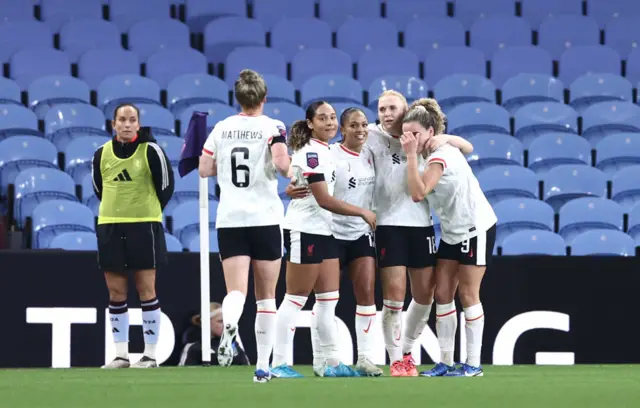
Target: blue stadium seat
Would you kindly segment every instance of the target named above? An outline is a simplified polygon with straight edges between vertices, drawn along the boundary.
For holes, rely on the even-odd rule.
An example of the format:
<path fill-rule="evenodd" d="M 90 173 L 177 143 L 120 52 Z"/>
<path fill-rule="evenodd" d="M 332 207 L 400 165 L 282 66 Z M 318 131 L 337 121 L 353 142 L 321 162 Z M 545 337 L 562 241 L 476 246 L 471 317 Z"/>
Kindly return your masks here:
<path fill-rule="evenodd" d="M 291 61 L 298 52 L 311 49 L 328 49 L 332 48 L 332 32 L 330 26 L 324 21 L 311 17 L 309 18 L 286 18 L 275 24 L 271 30 L 271 47 L 284 55 L 287 61 Z"/>
<path fill-rule="evenodd" d="M 628 219 L 628 233 L 636 242 L 636 246 L 640 246 L 640 204 L 636 204 L 630 209 Z"/>
<path fill-rule="evenodd" d="M 502 245 L 502 255 L 537 255 L 560 256 L 566 256 L 566 246 L 564 241 L 561 236 L 551 231 L 537 230 L 526 230 L 513 233 L 505 239 Z"/>
<path fill-rule="evenodd" d="M 526 148 L 536 138 L 544 134 L 560 132 L 567 133 L 577 133 L 577 124 L 578 116 L 576 112 L 569 106 L 559 102 L 535 102 L 524 106 L 515 113 L 515 122 L 514 133 L 515 137 L 522 141 Z"/>
<path fill-rule="evenodd" d="M 187 0 L 186 5 L 185 20 L 191 31 L 198 32 L 202 32 L 205 27 L 210 21 L 221 18 L 235 16 L 246 17 L 247 11 L 245 1 L 239 0 L 216 1 L 198 0 Z"/>
<path fill-rule="evenodd" d="M 175 187 L 173 195 L 171 199 L 165 208 L 164 213 L 168 216 L 172 216 L 175 208 L 182 203 L 199 199 L 199 182 L 200 178 L 198 172 L 194 171 L 183 177 L 175 177 Z M 209 184 L 208 194 L 209 200 L 217 200 L 215 193 L 215 177 L 208 178 Z"/>
<path fill-rule="evenodd" d="M 531 198 L 513 198 L 502 201 L 494 206 L 494 210 L 498 219 L 496 234 L 496 245 L 501 246 L 506 237 L 515 232 L 523 230 L 539 230 L 554 231 L 554 211 L 549 204 L 539 200 Z"/>
<path fill-rule="evenodd" d="M 559 219 L 558 232 L 570 246 L 575 237 L 583 232 L 593 229 L 611 229 L 623 231 L 623 222 L 624 212 L 621 206 L 614 201 L 598 197 L 585 197 L 572 200 L 563 205 L 560 209 L 559 214 Z"/>
<path fill-rule="evenodd" d="M 595 74 L 587 74 L 579 77 L 570 85 L 571 105 L 580 115 L 590 106 L 598 102 L 613 101 L 632 101 L 633 85 L 627 79 L 616 74 L 608 73 L 599 73 Z"/>
<path fill-rule="evenodd" d="M 456 0 L 454 7 L 454 14 L 456 18 L 462 22 L 466 27 L 470 27 L 474 21 L 493 16 L 511 16 L 515 15 L 515 2 L 512 0 L 493 0 L 487 1 L 467 0 Z"/>
<path fill-rule="evenodd" d="M 165 152 L 172 166 L 177 166 L 179 162 L 181 151 L 184 143 L 184 139 L 173 136 L 154 136 L 158 144 Z M 195 171 L 194 174 L 198 174 Z M 178 178 L 176 175 L 176 181 Z"/>
<path fill-rule="evenodd" d="M 125 32 L 138 21 L 155 18 L 166 18 L 170 17 L 170 4 L 169 0 L 109 0 L 109 10 L 110 20 L 118 27 L 121 32 Z"/>
<path fill-rule="evenodd" d="M 536 46 L 514 46 L 500 49 L 494 54 L 491 65 L 491 78 L 498 88 L 502 88 L 509 79 L 521 74 L 530 76 L 534 79 L 543 78 L 532 75 L 535 74 L 540 74 L 550 78 L 553 74 L 553 63 L 552 58 L 548 51 Z M 537 90 L 537 94 L 542 93 Z"/>
<path fill-rule="evenodd" d="M 17 135 L 28 135 L 41 136 L 42 134 L 38 129 L 38 119 L 32 111 L 24 107 L 25 106 L 10 104 L 12 105 L 4 105 L 0 106 L 0 141 L 7 137 Z"/>
<path fill-rule="evenodd" d="M 140 75 L 140 62 L 136 54 L 130 51 L 117 48 L 106 48 L 104 49 L 91 49 L 84 53 L 78 61 L 78 77 L 86 82 L 92 90 L 96 90 L 101 82 L 106 78 L 110 76 L 122 74 Z"/>
<path fill-rule="evenodd" d="M 390 49 L 398 47 L 398 30 L 394 23 L 379 17 L 373 17 L 369 18 L 356 18 L 345 21 L 338 29 L 336 35 L 336 47 L 346 52 L 352 59 L 357 60 L 367 51 L 374 50 L 378 56 L 381 55 L 380 49 Z M 379 63 L 387 60 L 378 58 Z M 384 72 L 387 74 L 392 72 Z"/>
<path fill-rule="evenodd" d="M 59 32 L 63 25 L 70 20 L 82 19 L 83 18 L 102 19 L 102 5 L 100 0 L 41 0 L 40 8 L 41 20 L 45 22 L 51 28 L 53 32 Z"/>
<path fill-rule="evenodd" d="M 425 74 L 424 77 L 427 84 L 435 84 L 443 78 L 449 75 L 456 74 L 474 74 L 484 76 L 486 75 L 486 61 L 483 53 L 479 50 L 462 46 L 457 47 L 451 46 L 428 50 L 425 58 L 424 67 Z"/>
<path fill-rule="evenodd" d="M 635 244 L 633 239 L 628 235 L 620 231 L 608 229 L 591 229 L 580 234 L 575 237 L 571 245 L 571 256 L 635 256 Z"/>
<path fill-rule="evenodd" d="M 95 233 L 89 232 L 83 232 L 77 231 L 75 232 L 67 232 L 59 234 L 53 239 L 49 245 L 48 249 L 57 249 L 77 251 L 97 251 L 97 237 Z"/>
<path fill-rule="evenodd" d="M 165 232 L 165 240 L 168 253 L 169 252 L 183 252 L 184 249 L 182 245 L 178 239 L 174 236 L 170 234 Z"/>
<path fill-rule="evenodd" d="M 358 60 L 358 80 L 365 89 L 370 87 L 376 79 L 389 74 L 416 77 L 420 76 L 419 60 L 417 56 L 412 52 L 402 48 L 394 47 L 389 48 L 376 48 L 372 51 L 363 53 Z M 379 55 L 386 55 L 386 58 L 381 59 Z"/>
<path fill-rule="evenodd" d="M 21 50 L 28 48 L 43 48 L 45 47 L 52 48 L 54 44 L 53 39 L 53 33 L 49 27 L 45 24 L 35 20 L 29 21 L 6 21 L 0 22 L 0 63 L 4 63 L 9 62 L 11 56 Z"/>
<path fill-rule="evenodd" d="M 199 200 L 191 200 L 180 204 L 174 208 L 173 215 L 173 233 L 180 241 L 186 248 L 194 238 L 198 236 L 199 232 Z M 218 201 L 213 200 L 209 200 L 209 225 L 211 229 L 215 228 L 215 224 L 217 213 Z"/>
<path fill-rule="evenodd" d="M 69 174 L 78 185 L 81 184 L 85 176 L 91 172 L 93 155 L 98 148 L 111 140 L 110 138 L 102 136 L 80 136 L 70 141 L 65 150 L 65 172 Z"/>
<path fill-rule="evenodd" d="M 510 134 L 510 117 L 508 111 L 500 106 L 487 102 L 473 102 L 457 106 L 448 113 L 448 133 L 458 135 L 468 138 L 477 134 L 490 132 L 497 133 Z"/>
<path fill-rule="evenodd" d="M 620 75 L 621 71 L 621 57 L 616 51 L 608 47 L 599 45 L 594 45 L 590 46 L 575 46 L 568 49 L 564 52 L 560 58 L 560 68 L 559 77 L 564 83 L 569 84 L 581 76 L 587 74 L 592 73 Z"/>
<path fill-rule="evenodd" d="M 117 48 L 121 46 L 121 35 L 117 27 L 113 23 L 103 20 L 101 18 L 86 18 L 70 21 L 62 26 L 60 33 L 60 49 L 68 55 L 71 63 L 77 63 L 81 55 L 90 49 Z"/>
<path fill-rule="evenodd" d="M 50 244 L 56 236 L 62 233 L 75 231 L 84 232 L 95 232 L 95 226 L 94 216 L 91 210 L 82 204 L 77 202 L 65 200 L 51 200 L 40 204 L 33 210 L 32 217 L 33 221 L 32 228 L 32 248 L 36 249 L 43 248 L 48 248 Z"/>
<path fill-rule="evenodd" d="M 282 121 L 288 129 L 295 121 L 303 119 L 305 116 L 304 110 L 298 106 L 284 102 L 267 102 L 264 107 L 264 114 L 274 119 Z"/>
<path fill-rule="evenodd" d="M 496 97 L 496 88 L 494 84 L 483 76 L 470 74 L 453 74 L 442 79 L 433 87 L 435 97 L 437 98 L 440 105 L 445 114 L 455 107 L 462 104 L 472 102 L 491 102 L 495 103 Z"/>
<path fill-rule="evenodd" d="M 467 158 L 470 166 L 475 171 L 481 170 L 498 165 L 523 165 L 524 161 L 524 154 L 523 147 L 520 141 L 509 135 L 497 133 L 480 134 L 476 133 L 474 137 L 469 138 L 469 142 L 473 144 L 475 150 Z"/>
<path fill-rule="evenodd" d="M 101 110 L 89 104 L 61 104 L 50 108 L 45 117 L 45 136 L 55 144 L 59 151 L 64 151 L 67 144 L 75 137 L 82 135 L 110 136 L 105 129 L 105 118 Z"/>
<path fill-rule="evenodd" d="M 26 21 L 35 19 L 34 14 L 34 8 L 32 2 L 17 2 L 14 0 L 0 0 L 0 21 L 6 22 L 7 21 Z"/>
<path fill-rule="evenodd" d="M 628 212 L 632 207 L 637 205 L 640 201 L 640 165 L 626 167 L 616 172 L 612 177 L 612 189 L 611 193 L 612 199 L 623 207 Z"/>
<path fill-rule="evenodd" d="M 281 175 L 277 172 L 276 175 L 278 182 L 278 192 L 279 196 L 284 200 L 289 198 L 286 194 L 286 188 L 290 181 L 290 179 Z"/>
<path fill-rule="evenodd" d="M 418 99 L 428 97 L 428 88 L 426 83 L 421 79 L 417 77 L 402 75 L 385 75 L 375 80 L 370 86 L 368 90 L 369 108 L 377 112 L 378 98 L 385 90 L 396 90 L 403 94 L 409 104 Z"/>
<path fill-rule="evenodd" d="M 381 0 L 318 0 L 319 8 L 319 18 L 329 23 L 333 31 L 337 31 L 342 24 L 349 20 L 359 18 L 375 18 L 380 17 L 381 13 L 380 6 Z"/>
<path fill-rule="evenodd" d="M 199 52 L 191 48 L 178 48 L 164 49 L 157 52 L 148 58 L 146 65 L 147 71 L 146 76 L 156 81 L 161 88 L 165 89 L 171 80 L 181 75 L 188 74 L 208 73 L 208 66 L 205 56 Z"/>
<path fill-rule="evenodd" d="M 13 183 L 17 174 L 24 170 L 34 167 L 45 167 L 58 169 L 58 163 L 57 150 L 53 144 L 43 138 L 34 136 L 13 136 L 1 141 L 0 142 L 0 196 L 6 196 L 7 189 L 8 185 Z"/>
<path fill-rule="evenodd" d="M 225 17 L 209 22 L 204 29 L 204 53 L 208 61 L 216 63 L 223 63 L 231 52 L 237 47 L 242 46 L 266 46 L 266 33 L 264 28 L 260 22 L 243 17 Z"/>
<path fill-rule="evenodd" d="M 606 24 L 613 20 L 627 16 L 635 16 L 640 14 L 640 4 L 634 1 L 622 0 L 589 0 L 587 11 L 589 16 L 595 19 L 599 24 L 600 28 L 604 28 Z"/>
<path fill-rule="evenodd" d="M 124 74 L 106 77 L 99 85 L 97 89 L 97 97 L 98 107 L 103 111 L 106 118 L 111 119 L 117 106 L 123 103 L 142 104 L 155 104 L 161 107 L 160 96 L 160 87 L 156 82 L 148 78 L 133 74 Z"/>
<path fill-rule="evenodd" d="M 308 79 L 314 76 L 327 74 L 338 75 L 352 76 L 353 70 L 353 62 L 350 56 L 343 51 L 329 48 L 330 49 L 311 49 L 300 51 L 293 59 L 291 65 L 291 81 L 298 89 Z"/>
<path fill-rule="evenodd" d="M 504 16 L 499 15 L 495 16 L 489 16 L 476 20 L 472 25 L 470 29 L 470 46 L 482 51 L 487 59 L 491 59 L 494 54 L 497 50 L 512 46 L 526 46 L 531 45 L 532 39 L 532 30 L 530 24 L 519 17 L 512 15 Z"/>
<path fill-rule="evenodd" d="M 338 120 L 344 111 L 349 108 L 353 107 L 357 107 L 363 110 L 367 118 L 369 123 L 374 123 L 377 118 L 377 114 L 371 110 L 359 104 L 347 103 L 333 103 L 332 105 L 336 111 L 337 116 Z"/>
<path fill-rule="evenodd" d="M 192 105 L 206 103 L 219 103 L 228 104 L 229 96 L 229 88 L 225 82 L 217 77 L 203 73 L 199 74 L 185 74 L 172 79 L 169 83 L 167 89 L 167 101 L 168 107 L 178 119 L 183 110 Z"/>
<path fill-rule="evenodd" d="M 32 82 L 28 89 L 29 101 L 29 105 L 34 111 L 40 120 L 44 119 L 49 109 L 53 106 L 68 103 L 90 103 L 90 89 L 86 83 L 76 78 L 66 75 L 54 75 L 39 78 Z"/>
<path fill-rule="evenodd" d="M 296 90 L 293 84 L 284 77 L 270 74 L 262 74 L 263 78 L 267 86 L 267 99 L 271 102 L 286 102 L 296 104 Z M 233 93 L 233 106 L 240 107 L 235 98 L 235 93 Z"/>
<path fill-rule="evenodd" d="M 556 78 L 546 74 L 519 74 L 508 79 L 504 84 L 502 88 L 502 104 L 513 116 L 521 107 L 534 102 L 557 102 L 562 103 L 564 98 L 564 84 Z"/>
<path fill-rule="evenodd" d="M 240 73 L 243 69 L 252 69 L 262 74 L 267 74 L 276 75 L 285 78 L 287 77 L 287 63 L 283 54 L 273 49 L 262 46 L 247 46 L 245 47 L 239 47 L 233 50 L 226 59 L 225 66 L 225 79 L 228 86 L 233 87 L 233 86 Z"/>
<path fill-rule="evenodd" d="M 584 111 L 582 116 L 583 120 L 582 125 L 582 134 L 594 147 L 603 139 L 607 136 L 617 133 L 633 132 L 634 133 L 640 132 L 640 107 L 631 102 L 621 101 L 609 101 L 594 104 Z"/>
<path fill-rule="evenodd" d="M 442 47 L 461 47 L 465 46 L 465 30 L 462 24 L 458 20 L 447 17 L 437 17 L 431 16 L 419 20 L 411 21 L 406 27 L 404 31 L 404 46 L 421 57 L 423 56 L 426 50 L 435 49 Z M 391 4 L 402 5 L 406 2 L 393 2 L 386 5 L 388 9 Z M 428 2 L 420 1 L 420 4 L 428 5 Z M 399 22 L 397 27 L 401 27 Z"/>
<path fill-rule="evenodd" d="M 94 216 L 98 217 L 99 212 L 100 200 L 97 198 L 93 189 L 93 180 L 91 174 L 87 174 L 84 178 L 81 185 L 82 189 L 82 203 L 92 210 Z"/>
<path fill-rule="evenodd" d="M 542 22 L 538 31 L 538 46 L 548 51 L 553 59 L 559 60 L 561 55 L 568 49 L 577 46 L 598 45 L 600 42 L 600 30 L 597 23 L 593 18 L 580 15 L 554 15 L 546 19 Z"/>
<path fill-rule="evenodd" d="M 304 108 L 311 103 L 318 100 L 324 100 L 330 103 L 339 102 L 346 102 L 362 104 L 363 100 L 363 89 L 360 83 L 349 76 L 333 75 L 320 75 L 307 79 L 300 88 L 301 104 Z"/>
<path fill-rule="evenodd" d="M 219 253 L 219 246 L 217 232 L 214 227 L 210 227 L 209 240 L 209 252 L 215 253 Z M 200 234 L 198 233 L 192 237 L 190 242 L 188 245 L 188 252 L 200 252 Z"/>
<path fill-rule="evenodd" d="M 386 18 L 397 25 L 400 30 L 405 32 L 405 45 L 406 43 L 406 35 L 409 25 L 415 22 L 428 26 L 432 24 L 432 19 L 444 19 L 447 15 L 447 0 L 404 0 L 402 1 L 390 1 L 386 2 Z M 452 45 L 463 45 L 461 44 L 449 44 Z"/>
<path fill-rule="evenodd" d="M 0 105 L 10 104 L 14 104 L 21 105 L 21 90 L 16 82 L 8 78 L 0 77 Z"/>
<path fill-rule="evenodd" d="M 558 133 L 554 132 L 541 135 L 534 139 L 529 146 L 528 167 L 539 175 L 546 173 L 551 169 L 559 165 L 568 164 L 591 164 L 591 146 L 585 139 L 577 135 L 568 133 Z"/>
<path fill-rule="evenodd" d="M 286 19 L 299 18 L 314 18 L 315 14 L 315 0 L 253 0 L 253 18 L 262 23 L 266 30 L 270 30 L 278 23 Z"/>
<path fill-rule="evenodd" d="M 131 26 L 128 33 L 128 49 L 136 53 L 141 61 L 145 61 L 156 52 L 162 49 L 171 48 L 190 48 L 190 37 L 189 28 L 183 23 L 178 20 L 167 17 L 144 20 L 138 22 Z"/>
<path fill-rule="evenodd" d="M 622 133 L 610 135 L 606 137 L 596 145 L 596 167 L 607 174 L 612 174 L 628 166 L 640 164 L 640 134 L 636 133 Z"/>
<path fill-rule="evenodd" d="M 521 10 L 522 18 L 529 22 L 534 30 L 537 30 L 542 21 L 552 16 L 567 14 L 572 15 L 582 15 L 582 0 L 533 0 L 535 1 L 525 0 L 520 3 L 522 3 Z"/>
<path fill-rule="evenodd" d="M 75 184 L 72 178 L 60 170 L 55 168 L 29 168 L 18 173 L 14 181 L 15 187 L 15 198 L 14 215 L 18 226 L 23 228 L 27 217 L 31 217 L 34 208 L 41 203 L 51 200 L 63 200 L 78 201 L 75 192 Z"/>
<path fill-rule="evenodd" d="M 163 135 L 170 136 L 176 135 L 175 123 L 175 119 L 172 113 L 168 109 L 156 104 L 136 104 L 140 111 L 140 121 L 141 125 L 150 127 L 153 134 L 159 136 Z"/>
<path fill-rule="evenodd" d="M 184 135 L 188 126 L 191 116 L 194 111 L 204 112 L 208 113 L 207 120 L 207 126 L 212 127 L 219 121 L 238 113 L 238 111 L 226 104 L 212 103 L 214 104 L 198 104 L 190 106 L 183 111 L 180 117 L 180 134 Z"/>
<path fill-rule="evenodd" d="M 516 165 L 496 165 L 478 172 L 476 176 L 485 195 L 491 204 L 495 206 L 498 203 L 508 199 L 517 198 L 521 199 L 526 198 L 538 199 L 539 191 L 538 179 L 532 170 Z"/>
<path fill-rule="evenodd" d="M 11 77 L 22 89 L 26 91 L 33 81 L 41 77 L 52 75 L 71 75 L 71 64 L 69 58 L 64 52 L 49 48 L 27 48 L 17 52 L 11 56 Z"/>
<path fill-rule="evenodd" d="M 634 47 L 631 52 L 627 58 L 626 65 L 626 78 L 634 84 L 637 84 L 640 80 L 640 49 Z"/>
<path fill-rule="evenodd" d="M 567 202 L 573 199 L 588 196 L 607 197 L 607 178 L 601 171 L 588 165 L 574 165 L 568 164 L 558 166 L 552 169 L 547 173 L 543 175 L 543 199 L 553 207 L 556 212 Z"/>
<path fill-rule="evenodd" d="M 615 50 L 625 59 L 630 53 L 640 42 L 640 36 L 637 29 L 637 15 L 624 15 L 612 19 L 606 22 L 606 28 L 605 45 Z"/>

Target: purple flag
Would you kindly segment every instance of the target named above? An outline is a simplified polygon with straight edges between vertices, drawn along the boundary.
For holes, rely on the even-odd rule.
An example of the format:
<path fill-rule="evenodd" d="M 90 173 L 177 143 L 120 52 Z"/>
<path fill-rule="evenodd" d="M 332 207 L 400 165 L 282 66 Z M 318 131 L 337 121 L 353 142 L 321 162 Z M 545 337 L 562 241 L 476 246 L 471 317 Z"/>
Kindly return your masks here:
<path fill-rule="evenodd" d="M 184 138 L 184 144 L 181 153 L 178 168 L 180 176 L 184 177 L 199 166 L 199 158 L 202 152 L 203 147 L 207 137 L 207 119 L 208 113 L 194 111 L 192 115 L 186 132 Z"/>

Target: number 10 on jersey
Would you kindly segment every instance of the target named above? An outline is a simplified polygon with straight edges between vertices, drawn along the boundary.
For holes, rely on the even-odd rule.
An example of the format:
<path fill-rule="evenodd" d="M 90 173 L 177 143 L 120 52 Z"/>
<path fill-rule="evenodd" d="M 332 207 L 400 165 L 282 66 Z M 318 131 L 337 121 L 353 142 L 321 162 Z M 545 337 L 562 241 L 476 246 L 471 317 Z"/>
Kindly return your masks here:
<path fill-rule="evenodd" d="M 245 164 L 240 164 L 249 159 L 249 152 L 248 148 L 244 147 L 237 147 L 231 150 L 231 164 L 232 184 L 237 187 L 242 188 L 246 188 L 249 186 L 250 176 L 250 171 L 249 167 Z"/>

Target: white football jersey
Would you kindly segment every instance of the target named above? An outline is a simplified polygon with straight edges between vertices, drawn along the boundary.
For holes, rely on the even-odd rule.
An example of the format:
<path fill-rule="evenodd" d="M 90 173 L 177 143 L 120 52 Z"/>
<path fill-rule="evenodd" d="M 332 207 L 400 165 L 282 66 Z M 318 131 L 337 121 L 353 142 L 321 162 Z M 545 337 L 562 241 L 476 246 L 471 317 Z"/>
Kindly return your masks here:
<path fill-rule="evenodd" d="M 365 147 L 369 149 L 374 159 L 376 179 L 374 193 L 374 205 L 377 218 L 377 225 L 388 226 L 426 227 L 433 225 L 427 200 L 416 203 L 412 199 L 408 188 L 406 155 L 403 150 L 399 139 L 392 136 L 385 132 L 380 125 L 370 124 L 368 140 Z M 426 161 L 419 156 L 420 171 L 424 168 Z"/>
<path fill-rule="evenodd" d="M 286 213 L 283 228 L 304 233 L 327 236 L 331 235 L 332 213 L 320 207 L 314 196 L 311 194 L 305 198 L 291 200 Z M 304 176 L 306 180 L 314 175 L 322 174 L 327 185 L 329 194 L 333 195 L 336 176 L 335 165 L 328 144 L 322 142 L 312 138 L 309 143 L 301 149 L 293 153 L 291 164 L 295 171 L 299 170 Z"/>
<path fill-rule="evenodd" d="M 441 226 L 441 239 L 448 244 L 457 244 L 474 237 L 480 232 L 486 231 L 497 222 L 497 218 L 482 190 L 466 159 L 459 149 L 446 144 L 433 152 L 428 158 L 427 163 L 441 163 L 444 168 L 443 174 L 435 188 L 428 194 L 427 199 L 440 220 Z"/>
<path fill-rule="evenodd" d="M 336 167 L 336 179 L 334 193 L 334 198 L 361 208 L 372 210 L 373 193 L 375 180 L 375 172 L 373 160 L 368 150 L 363 149 L 361 153 L 354 152 L 348 149 L 341 144 L 332 144 L 330 148 Z M 351 241 L 356 240 L 365 234 L 371 232 L 370 226 L 360 217 L 332 214 L 332 229 L 334 237 L 338 239 Z"/>
<path fill-rule="evenodd" d="M 239 114 L 227 118 L 217 123 L 204 144 L 203 153 L 216 159 L 217 167 L 217 180 L 220 187 L 220 200 L 217 211 L 216 228 L 229 228 L 280 225 L 284 216 L 284 206 L 278 194 L 278 184 L 270 150 L 270 146 L 273 138 L 286 138 L 286 129 L 282 122 L 263 115 L 255 117 Z"/>

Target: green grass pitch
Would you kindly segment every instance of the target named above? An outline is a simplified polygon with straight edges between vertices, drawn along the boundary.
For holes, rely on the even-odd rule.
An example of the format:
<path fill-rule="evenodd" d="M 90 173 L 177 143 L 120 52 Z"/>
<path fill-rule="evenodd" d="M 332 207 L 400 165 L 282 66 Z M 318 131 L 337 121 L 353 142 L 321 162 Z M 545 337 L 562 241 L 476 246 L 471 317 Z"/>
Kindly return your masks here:
<path fill-rule="evenodd" d="M 253 384 L 252 379 L 253 367 L 164 367 L 156 370 L 44 369 L 0 370 L 0 406 L 8 408 L 65 408 L 78 407 L 87 408 L 142 407 L 146 408 L 235 407 L 355 408 L 359 407 L 368 408 L 405 406 L 442 408 L 447 407 L 503 407 L 518 408 L 541 407 L 611 408 L 640 407 L 640 366 L 622 365 L 596 366 L 577 365 L 560 367 L 536 366 L 485 367 L 485 376 L 481 378 L 365 378 L 333 379 L 312 377 L 311 367 L 298 367 L 307 378 L 274 380 L 267 384 Z"/>

